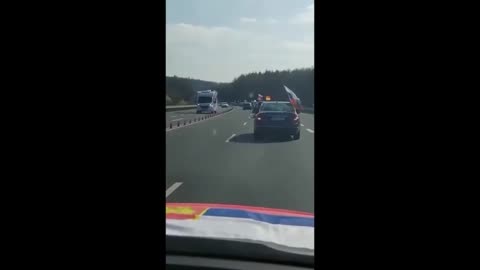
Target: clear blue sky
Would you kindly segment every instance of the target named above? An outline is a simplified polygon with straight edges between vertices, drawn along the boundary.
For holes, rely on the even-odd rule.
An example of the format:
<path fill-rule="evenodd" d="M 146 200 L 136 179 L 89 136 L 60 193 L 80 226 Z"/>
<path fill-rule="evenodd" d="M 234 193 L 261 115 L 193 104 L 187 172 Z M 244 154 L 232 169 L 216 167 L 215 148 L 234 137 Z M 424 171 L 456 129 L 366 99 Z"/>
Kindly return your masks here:
<path fill-rule="evenodd" d="M 189 77 L 198 79 L 221 82 L 229 82 L 239 75 L 257 71 L 290 69 L 313 66 L 314 60 L 313 48 L 314 42 L 314 33 L 313 0 L 166 0 L 166 75 L 171 76 Z"/>

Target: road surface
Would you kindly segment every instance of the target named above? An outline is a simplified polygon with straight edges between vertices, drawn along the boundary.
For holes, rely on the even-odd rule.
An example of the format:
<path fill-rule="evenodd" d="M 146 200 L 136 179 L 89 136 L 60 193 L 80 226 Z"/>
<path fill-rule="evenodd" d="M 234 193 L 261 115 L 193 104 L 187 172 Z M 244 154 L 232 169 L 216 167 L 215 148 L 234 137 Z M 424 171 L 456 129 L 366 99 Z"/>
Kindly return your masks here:
<path fill-rule="evenodd" d="M 314 213 L 314 114 L 300 114 L 301 124 L 301 136 L 300 140 L 276 139 L 267 139 L 263 141 L 253 141 L 253 121 L 250 117 L 250 111 L 235 107 L 232 111 L 196 124 L 180 128 L 166 132 L 166 202 L 214 203 L 235 204 L 278 208 L 310 212 Z"/>
<path fill-rule="evenodd" d="M 174 126 L 177 121 L 180 121 L 183 125 L 183 121 L 187 121 L 192 120 L 195 118 L 199 118 L 203 116 L 207 116 L 208 114 L 207 113 L 199 114 L 196 113 L 196 109 L 192 109 L 188 110 L 174 111 L 166 112 L 166 126 L 168 127 L 171 122 Z M 230 109 L 228 108 L 220 108 L 220 105 L 217 112 L 218 113 L 220 113 L 224 111 Z"/>

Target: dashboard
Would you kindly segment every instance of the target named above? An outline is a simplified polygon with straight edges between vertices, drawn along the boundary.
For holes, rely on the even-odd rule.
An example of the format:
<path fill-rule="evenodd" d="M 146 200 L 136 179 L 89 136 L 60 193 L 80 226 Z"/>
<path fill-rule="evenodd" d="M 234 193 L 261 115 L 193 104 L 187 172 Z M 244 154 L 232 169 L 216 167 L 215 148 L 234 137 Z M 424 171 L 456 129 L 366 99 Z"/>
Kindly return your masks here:
<path fill-rule="evenodd" d="M 168 255 L 166 255 L 166 270 L 205 270 L 209 269 L 224 270 L 262 270 L 298 270 L 315 269 L 312 267 L 306 267 L 290 265 L 271 263 L 262 262 L 227 259 L 214 258 L 198 256 L 169 255 Z"/>

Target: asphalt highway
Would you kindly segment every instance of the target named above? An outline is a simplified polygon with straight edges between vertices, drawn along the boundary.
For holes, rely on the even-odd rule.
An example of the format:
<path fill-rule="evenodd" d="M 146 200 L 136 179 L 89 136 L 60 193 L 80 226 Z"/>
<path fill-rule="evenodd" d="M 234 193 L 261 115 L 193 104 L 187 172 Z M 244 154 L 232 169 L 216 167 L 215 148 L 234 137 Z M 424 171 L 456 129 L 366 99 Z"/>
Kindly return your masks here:
<path fill-rule="evenodd" d="M 233 110 L 194 124 L 166 131 L 166 202 L 235 204 L 277 208 L 310 212 L 314 212 L 314 114 L 300 113 L 301 125 L 301 136 L 299 140 L 294 140 L 287 138 L 269 138 L 259 141 L 253 140 L 253 122 L 250 111 L 235 106 Z M 193 117 L 199 117 L 194 110 L 167 112 L 167 126 L 169 119 Z"/>

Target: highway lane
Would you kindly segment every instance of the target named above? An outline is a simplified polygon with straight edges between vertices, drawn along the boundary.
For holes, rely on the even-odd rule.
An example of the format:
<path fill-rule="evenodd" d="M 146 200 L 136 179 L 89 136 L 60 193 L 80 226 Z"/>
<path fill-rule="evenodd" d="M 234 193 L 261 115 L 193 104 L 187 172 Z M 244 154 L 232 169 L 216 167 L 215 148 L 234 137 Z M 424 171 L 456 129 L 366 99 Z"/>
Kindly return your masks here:
<path fill-rule="evenodd" d="M 188 121 L 191 119 L 203 117 L 209 115 L 205 113 L 203 114 L 198 114 L 196 113 L 196 109 L 190 109 L 186 110 L 174 111 L 166 112 L 166 126 L 168 127 L 170 123 L 171 122 L 175 123 L 180 120 L 182 124 L 184 120 Z M 222 108 L 218 107 L 218 113 L 219 113 L 229 109 L 227 108 Z"/>
<path fill-rule="evenodd" d="M 166 187 L 171 188 L 168 192 L 167 202 L 188 202 L 237 204 L 269 207 L 314 212 L 314 136 L 313 115 L 300 114 L 302 124 L 300 140 L 270 139 L 259 141 L 253 140 L 253 121 L 250 117 L 250 112 L 235 108 L 235 110 L 213 119 L 194 125 L 180 128 L 166 133 Z"/>
<path fill-rule="evenodd" d="M 313 134 L 315 129 L 314 126 L 314 114 L 308 113 L 301 113 L 300 115 L 302 127 L 303 128 L 308 132 Z"/>

